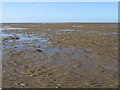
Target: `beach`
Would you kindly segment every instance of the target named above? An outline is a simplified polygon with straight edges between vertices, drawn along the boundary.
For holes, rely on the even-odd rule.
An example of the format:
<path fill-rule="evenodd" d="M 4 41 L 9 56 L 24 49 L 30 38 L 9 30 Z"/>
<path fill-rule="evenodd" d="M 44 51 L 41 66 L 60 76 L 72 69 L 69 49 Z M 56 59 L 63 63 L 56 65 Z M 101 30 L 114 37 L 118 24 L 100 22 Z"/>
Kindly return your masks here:
<path fill-rule="evenodd" d="M 115 23 L 3 23 L 1 29 L 2 27 L 2 83 L 2 87 L 5 88 L 61 88 L 118 88 L 118 34 L 119 36 L 118 29 L 118 25 Z"/>

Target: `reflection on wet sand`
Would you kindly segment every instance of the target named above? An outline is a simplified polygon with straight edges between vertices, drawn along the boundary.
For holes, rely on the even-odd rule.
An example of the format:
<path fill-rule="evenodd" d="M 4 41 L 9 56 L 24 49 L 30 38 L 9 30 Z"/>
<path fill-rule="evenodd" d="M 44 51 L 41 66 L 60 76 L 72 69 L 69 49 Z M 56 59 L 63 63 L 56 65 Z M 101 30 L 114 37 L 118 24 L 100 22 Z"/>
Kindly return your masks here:
<path fill-rule="evenodd" d="M 10 87 L 23 88 L 23 87 L 28 88 L 96 88 L 94 87 L 103 88 L 107 88 L 105 87 L 113 88 L 118 86 L 118 36 L 119 34 L 116 28 L 117 24 L 91 24 L 69 23 L 45 23 L 41 24 L 37 23 L 32 24 L 14 24 L 3 24 L 3 31 L 2 35 L 3 39 L 3 44 L 2 48 L 3 52 L 3 87 L 10 88 Z"/>

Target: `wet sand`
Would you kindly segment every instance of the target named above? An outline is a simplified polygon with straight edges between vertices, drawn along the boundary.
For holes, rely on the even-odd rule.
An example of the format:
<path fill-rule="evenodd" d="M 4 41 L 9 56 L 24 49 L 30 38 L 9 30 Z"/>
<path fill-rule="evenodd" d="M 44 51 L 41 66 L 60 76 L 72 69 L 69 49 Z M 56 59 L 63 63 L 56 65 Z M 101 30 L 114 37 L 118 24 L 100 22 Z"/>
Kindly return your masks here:
<path fill-rule="evenodd" d="M 10 87 L 19 88 L 114 88 L 118 87 L 118 34 L 119 36 L 117 24 L 93 24 L 71 23 L 35 23 L 24 24 L 3 24 L 2 30 L 3 34 L 2 33 L 3 39 L 2 45 L 3 74 L 3 88 L 12 88 Z"/>

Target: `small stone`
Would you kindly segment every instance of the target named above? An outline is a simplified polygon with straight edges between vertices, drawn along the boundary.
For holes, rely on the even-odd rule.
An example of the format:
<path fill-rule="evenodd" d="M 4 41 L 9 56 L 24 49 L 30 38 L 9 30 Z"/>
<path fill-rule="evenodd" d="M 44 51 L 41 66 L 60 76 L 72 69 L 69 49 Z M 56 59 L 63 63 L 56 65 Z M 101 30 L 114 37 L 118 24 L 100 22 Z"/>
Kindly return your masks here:
<path fill-rule="evenodd" d="M 33 74 L 29 74 L 29 76 L 35 76 Z"/>
<path fill-rule="evenodd" d="M 91 82 L 91 86 L 92 85 L 98 84 L 96 82 L 92 80 Z"/>
<path fill-rule="evenodd" d="M 19 37 L 17 36 L 14 36 L 10 38 L 14 39 L 19 39 Z"/>
<path fill-rule="evenodd" d="M 80 66 L 79 62 L 78 64 L 74 65 L 75 68 L 80 67 Z"/>
<path fill-rule="evenodd" d="M 60 88 L 60 86 L 55 87 L 58 88 Z"/>
<path fill-rule="evenodd" d="M 89 57 L 85 55 L 84 58 L 88 58 Z"/>
<path fill-rule="evenodd" d="M 32 50 L 35 52 L 35 51 L 42 52 L 43 52 L 43 51 L 39 49 Z"/>
<path fill-rule="evenodd" d="M 61 88 L 59 83 L 56 88 Z"/>
<path fill-rule="evenodd" d="M 20 85 L 24 87 L 25 86 L 28 84 L 24 83 L 20 83 Z"/>

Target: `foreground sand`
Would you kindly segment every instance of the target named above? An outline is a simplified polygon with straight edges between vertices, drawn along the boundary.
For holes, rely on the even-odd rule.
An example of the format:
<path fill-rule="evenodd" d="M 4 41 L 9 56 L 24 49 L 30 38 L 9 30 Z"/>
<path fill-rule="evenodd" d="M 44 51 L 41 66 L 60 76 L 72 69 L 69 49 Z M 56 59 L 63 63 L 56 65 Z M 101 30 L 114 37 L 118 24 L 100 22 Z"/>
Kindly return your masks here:
<path fill-rule="evenodd" d="M 43 23 L 45 24 L 3 24 L 4 29 L 3 32 L 3 87 L 8 88 L 12 87 L 17 88 L 45 88 L 96 88 L 94 87 L 101 88 L 113 88 L 118 87 L 118 41 L 117 24 L 86 24 L 72 23 L 54 24 L 49 24 Z M 7 28 L 12 28 L 8 31 Z"/>

